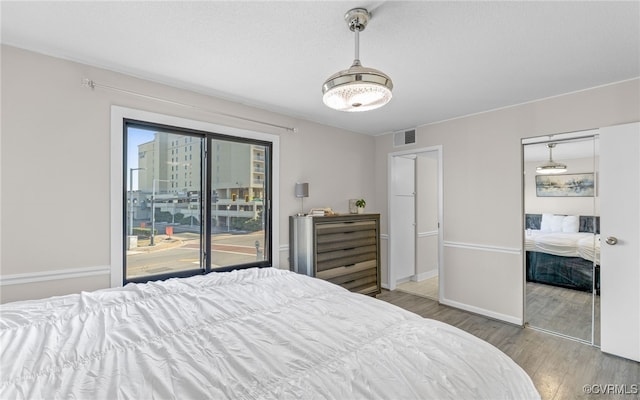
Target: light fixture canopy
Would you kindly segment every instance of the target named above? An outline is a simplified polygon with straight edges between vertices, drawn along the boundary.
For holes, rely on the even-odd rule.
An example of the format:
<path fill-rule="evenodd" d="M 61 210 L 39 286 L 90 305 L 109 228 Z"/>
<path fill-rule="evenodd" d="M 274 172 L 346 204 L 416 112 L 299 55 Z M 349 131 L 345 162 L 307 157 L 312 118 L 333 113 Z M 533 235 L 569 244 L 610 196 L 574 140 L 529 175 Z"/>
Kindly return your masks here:
<path fill-rule="evenodd" d="M 323 85 L 323 103 L 329 107 L 340 111 L 355 112 L 372 110 L 383 106 L 391 100 L 393 85 L 391 78 L 382 72 L 372 68 L 363 67 L 359 59 L 359 32 L 364 30 L 370 18 L 370 14 L 365 8 L 355 8 L 345 13 L 345 19 L 350 30 L 355 33 L 355 58 L 350 68 L 336 73 L 330 76 Z"/>
<path fill-rule="evenodd" d="M 552 158 L 552 149 L 557 145 L 554 143 L 548 143 L 547 146 L 549 149 L 549 160 L 536 168 L 536 172 L 540 174 L 557 174 L 562 173 L 567 171 L 567 167 L 565 164 L 554 162 Z"/>

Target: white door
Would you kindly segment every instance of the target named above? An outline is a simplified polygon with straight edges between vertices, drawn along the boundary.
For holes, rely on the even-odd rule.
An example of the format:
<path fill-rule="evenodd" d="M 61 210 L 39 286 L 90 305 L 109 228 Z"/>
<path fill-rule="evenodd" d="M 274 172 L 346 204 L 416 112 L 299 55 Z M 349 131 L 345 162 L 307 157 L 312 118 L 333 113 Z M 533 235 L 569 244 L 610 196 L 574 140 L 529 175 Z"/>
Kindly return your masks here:
<path fill-rule="evenodd" d="M 640 233 L 640 123 L 600 128 L 600 174 L 599 185 L 601 216 L 601 351 L 613 354 L 640 362 Z"/>
<path fill-rule="evenodd" d="M 393 266 L 389 284 L 392 291 L 398 281 L 406 281 L 415 274 L 415 230 L 416 226 L 415 221 L 415 155 L 409 156 L 399 156 L 393 157 L 392 180 L 391 185 L 392 191 L 390 208 L 392 216 L 389 221 L 390 237 L 390 264 Z"/>

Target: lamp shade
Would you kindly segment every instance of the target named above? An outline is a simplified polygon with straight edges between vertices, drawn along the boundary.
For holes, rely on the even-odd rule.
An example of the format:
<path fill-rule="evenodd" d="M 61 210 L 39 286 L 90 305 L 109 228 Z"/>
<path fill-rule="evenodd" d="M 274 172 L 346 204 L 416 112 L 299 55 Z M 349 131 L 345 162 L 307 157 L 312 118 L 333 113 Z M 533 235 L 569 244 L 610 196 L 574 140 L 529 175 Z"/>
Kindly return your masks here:
<path fill-rule="evenodd" d="M 542 165 L 541 165 L 536 168 L 536 172 L 540 174 L 556 174 L 563 173 L 567 171 L 567 169 L 566 165 L 559 163 L 551 161 L 552 162 L 547 162 Z"/>
<path fill-rule="evenodd" d="M 331 75 L 324 83 L 322 88 L 324 104 L 330 108 L 340 111 L 353 112 L 358 112 L 376 109 L 388 103 L 392 97 L 393 84 L 389 76 L 376 69 L 363 67 L 359 59 L 359 33 L 364 30 L 371 16 L 367 9 L 361 8 L 355 8 L 348 11 L 345 16 L 345 20 L 349 28 L 355 35 L 355 55 L 354 60 L 350 68 Z"/>
<path fill-rule="evenodd" d="M 309 197 L 309 184 L 307 183 L 296 183 L 295 186 L 295 197 L 300 198 Z"/>
<path fill-rule="evenodd" d="M 540 174 L 556 174 L 563 173 L 567 171 L 567 165 L 553 161 L 552 154 L 553 149 L 557 145 L 554 143 L 548 143 L 547 146 L 549 150 L 549 160 L 536 168 L 536 172 Z"/>
<path fill-rule="evenodd" d="M 326 80 L 323 86 L 323 100 L 324 104 L 333 109 L 341 111 L 354 112 L 367 111 L 381 107 L 388 103 L 392 97 L 393 84 L 391 79 L 381 71 L 371 68 L 363 67 L 357 60 L 350 68 L 339 72 L 333 75 Z"/>

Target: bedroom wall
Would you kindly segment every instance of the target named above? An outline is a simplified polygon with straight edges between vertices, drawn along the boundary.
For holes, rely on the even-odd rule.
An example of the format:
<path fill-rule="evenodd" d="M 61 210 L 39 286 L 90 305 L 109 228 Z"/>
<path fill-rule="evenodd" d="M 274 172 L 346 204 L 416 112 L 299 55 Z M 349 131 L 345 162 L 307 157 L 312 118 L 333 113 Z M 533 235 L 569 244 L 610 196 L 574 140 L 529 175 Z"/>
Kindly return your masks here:
<path fill-rule="evenodd" d="M 417 127 L 415 148 L 443 145 L 444 229 L 444 264 L 440 270 L 445 283 L 440 289 L 444 303 L 503 320 L 520 324 L 523 317 L 523 290 L 522 223 L 523 208 L 521 138 L 583 130 L 631 122 L 640 120 L 640 79 L 618 83 L 433 124 Z M 376 137 L 376 201 L 381 210 L 387 209 L 387 155 L 394 151 L 392 133 Z M 385 259 L 382 272 L 383 284 L 388 285 L 388 266 Z M 386 230 L 388 223 L 385 212 L 381 222 L 383 233 L 388 234 Z"/>
<path fill-rule="evenodd" d="M 432 153 L 428 153 L 418 154 L 416 161 L 416 210 L 417 235 L 416 254 L 417 259 L 416 266 L 416 280 L 419 281 L 438 275 L 438 199 L 437 195 L 438 181 L 438 168 L 436 155 Z"/>
<path fill-rule="evenodd" d="M 539 214 L 546 213 L 573 215 L 600 215 L 599 204 L 599 197 L 537 197 L 535 184 L 536 168 L 541 162 L 527 162 L 525 165 L 525 180 L 524 195 L 525 213 Z M 558 161 L 567 164 L 567 174 L 584 173 L 593 172 L 594 161 L 593 158 L 581 158 L 583 159 L 560 160 Z"/>
<path fill-rule="evenodd" d="M 36 298 L 108 287 L 110 260 L 110 152 L 110 114 L 112 105 L 121 106 L 278 135 L 280 139 L 280 244 L 275 262 L 282 268 L 288 268 L 288 217 L 299 211 L 300 204 L 293 194 L 295 182 L 310 182 L 310 197 L 304 200 L 305 208 L 330 207 L 339 212 L 348 212 L 348 198 L 367 198 L 367 212 L 378 211 L 374 191 L 374 138 L 307 121 L 299 120 L 263 110 L 93 67 L 2 45 L 1 162 L 0 301 Z M 296 133 L 118 92 L 97 88 L 93 90 L 80 86 L 83 78 L 141 93 L 216 111 L 297 128 Z"/>

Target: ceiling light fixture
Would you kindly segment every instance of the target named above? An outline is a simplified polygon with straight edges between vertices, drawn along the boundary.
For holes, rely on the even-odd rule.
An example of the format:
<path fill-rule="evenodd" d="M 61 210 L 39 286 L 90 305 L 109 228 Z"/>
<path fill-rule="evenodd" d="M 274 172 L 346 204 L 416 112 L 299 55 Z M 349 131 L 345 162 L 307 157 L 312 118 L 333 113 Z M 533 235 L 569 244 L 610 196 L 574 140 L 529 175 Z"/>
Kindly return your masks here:
<path fill-rule="evenodd" d="M 355 58 L 352 65 L 349 69 L 340 71 L 328 78 L 323 85 L 323 103 L 334 110 L 353 112 L 372 110 L 383 106 L 391 100 L 392 96 L 393 83 L 389 76 L 378 70 L 361 66 L 359 58 L 359 33 L 364 30 L 371 16 L 365 8 L 354 8 L 346 13 L 344 18 L 348 25 L 349 29 L 355 33 Z"/>
<path fill-rule="evenodd" d="M 540 174 L 555 174 L 562 173 L 567 171 L 567 165 L 559 163 L 553 161 L 552 156 L 552 149 L 557 145 L 554 143 L 548 143 L 547 146 L 549 149 L 549 160 L 536 168 L 536 172 Z"/>

